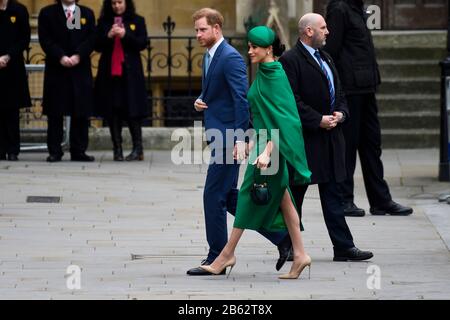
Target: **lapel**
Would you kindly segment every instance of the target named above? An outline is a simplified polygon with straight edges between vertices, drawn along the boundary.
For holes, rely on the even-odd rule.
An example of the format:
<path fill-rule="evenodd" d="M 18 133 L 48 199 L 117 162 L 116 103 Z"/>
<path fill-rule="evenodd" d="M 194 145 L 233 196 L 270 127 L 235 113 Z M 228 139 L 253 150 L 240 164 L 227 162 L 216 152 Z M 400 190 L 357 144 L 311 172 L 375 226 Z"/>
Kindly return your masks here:
<path fill-rule="evenodd" d="M 63 24 L 66 29 L 67 29 L 66 27 L 67 23 L 67 19 L 66 14 L 62 5 L 60 4 L 56 4 L 57 8 L 56 6 L 57 17 L 58 21 L 62 24 Z"/>
<path fill-rule="evenodd" d="M 207 90 L 208 89 L 211 77 L 212 74 L 219 61 L 224 48 L 227 43 L 225 39 L 219 46 L 217 49 L 211 62 L 206 77 L 203 75 L 204 90 L 203 91 L 205 95 Z"/>
<path fill-rule="evenodd" d="M 320 49 L 319 50 L 323 60 L 326 61 L 333 74 L 335 88 L 336 90 L 336 80 L 338 76 L 338 73 L 336 68 L 333 62 L 328 54 L 324 51 Z"/>
<path fill-rule="evenodd" d="M 68 42 L 65 42 L 64 47 L 69 41 L 70 43 L 70 32 L 68 28 L 67 27 L 67 18 L 64 9 L 61 4 L 56 4 L 55 11 L 55 19 L 57 23 L 58 29 L 57 33 L 62 35 L 62 39 L 63 39 Z"/>
<path fill-rule="evenodd" d="M 205 91 L 206 83 L 206 76 L 204 72 L 205 70 L 205 58 L 206 52 L 203 56 L 202 63 L 202 89 L 203 93 Z"/>
<path fill-rule="evenodd" d="M 317 61 L 313 58 L 309 52 L 300 41 L 298 41 L 297 46 L 297 48 L 299 52 L 299 54 L 304 56 L 307 62 L 311 65 L 320 73 L 327 84 L 328 86 L 328 81 L 325 74 L 319 65 Z"/>

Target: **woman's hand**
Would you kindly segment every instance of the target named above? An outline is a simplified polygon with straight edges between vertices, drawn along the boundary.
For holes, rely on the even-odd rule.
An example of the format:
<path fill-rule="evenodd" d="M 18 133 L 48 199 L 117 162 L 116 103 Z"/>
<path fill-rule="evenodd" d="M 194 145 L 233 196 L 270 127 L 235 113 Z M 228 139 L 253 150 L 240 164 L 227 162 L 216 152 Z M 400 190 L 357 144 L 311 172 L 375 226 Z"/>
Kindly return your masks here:
<path fill-rule="evenodd" d="M 116 32 L 114 27 L 112 27 L 109 32 L 108 31 L 107 37 L 111 39 L 115 37 L 116 36 Z"/>
<path fill-rule="evenodd" d="M 126 29 L 122 26 L 117 24 L 113 24 L 107 36 L 112 39 L 113 38 L 117 36 L 120 38 L 124 38 L 124 37 L 126 33 Z"/>
<path fill-rule="evenodd" d="M 272 152 L 273 146 L 273 145 L 272 141 L 268 141 L 268 142 L 265 149 L 258 157 L 253 164 L 258 166 L 256 167 L 264 171 L 265 169 L 266 171 L 270 163 L 270 157 Z"/>
<path fill-rule="evenodd" d="M 266 152 L 262 152 L 257 158 L 253 164 L 254 165 L 258 166 L 256 167 L 264 171 L 265 169 L 266 171 L 268 167 L 270 162 L 270 157 Z"/>
<path fill-rule="evenodd" d="M 126 33 L 126 29 L 124 27 L 118 26 L 117 25 L 116 34 L 117 36 L 122 39 L 123 38 L 124 38 Z"/>

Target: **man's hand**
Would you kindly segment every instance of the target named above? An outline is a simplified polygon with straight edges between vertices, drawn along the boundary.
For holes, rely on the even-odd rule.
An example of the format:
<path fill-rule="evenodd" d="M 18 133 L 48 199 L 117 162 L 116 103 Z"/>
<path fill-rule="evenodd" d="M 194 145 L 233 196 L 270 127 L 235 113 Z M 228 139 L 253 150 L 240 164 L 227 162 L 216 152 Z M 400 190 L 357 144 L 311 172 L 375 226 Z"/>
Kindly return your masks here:
<path fill-rule="evenodd" d="M 338 122 L 337 117 L 333 116 L 323 116 L 320 125 L 320 127 L 327 130 L 331 130 L 335 128 L 336 127 Z"/>
<path fill-rule="evenodd" d="M 333 116 L 336 118 L 338 123 L 342 123 L 344 120 L 344 114 L 341 112 L 335 112 L 334 111 Z"/>
<path fill-rule="evenodd" d="M 208 107 L 201 99 L 197 99 L 194 104 L 194 107 L 196 111 L 201 112 L 208 108 Z"/>
<path fill-rule="evenodd" d="M 249 143 L 246 143 L 246 156 L 248 157 L 250 153 L 254 147 L 255 143 L 253 140 L 250 140 Z"/>
<path fill-rule="evenodd" d="M 0 68 L 4 68 L 7 67 L 8 64 L 10 60 L 10 56 L 9 55 L 5 55 L 0 57 Z"/>
<path fill-rule="evenodd" d="M 78 55 L 74 55 L 70 57 L 71 63 L 72 63 L 72 67 L 74 67 L 80 63 L 80 56 Z"/>
<path fill-rule="evenodd" d="M 247 155 L 246 150 L 246 143 L 242 141 L 237 141 L 234 147 L 233 154 L 234 160 L 242 161 L 246 159 Z"/>
<path fill-rule="evenodd" d="M 65 56 L 63 56 L 60 61 L 60 64 L 65 67 L 67 68 L 71 68 L 72 66 L 72 61 L 69 57 Z"/>

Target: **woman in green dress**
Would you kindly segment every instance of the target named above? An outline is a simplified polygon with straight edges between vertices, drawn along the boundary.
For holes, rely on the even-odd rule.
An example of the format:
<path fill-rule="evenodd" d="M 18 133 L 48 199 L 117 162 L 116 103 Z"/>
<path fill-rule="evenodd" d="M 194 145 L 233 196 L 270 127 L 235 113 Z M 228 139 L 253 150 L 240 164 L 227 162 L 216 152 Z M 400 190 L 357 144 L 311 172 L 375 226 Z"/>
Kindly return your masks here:
<path fill-rule="evenodd" d="M 249 159 L 249 164 L 239 194 L 235 222 L 229 241 L 214 262 L 208 266 L 200 266 L 205 270 L 214 274 L 219 274 L 227 267 L 234 267 L 236 260 L 234 255 L 235 249 L 245 229 L 271 231 L 288 230 L 293 245 L 294 259 L 290 272 L 278 278 L 283 279 L 297 279 L 305 267 L 311 265 L 311 258 L 306 254 L 302 240 L 299 215 L 289 188 L 289 176 L 287 162 L 294 168 L 294 181 L 299 184 L 306 184 L 310 182 L 311 173 L 308 168 L 304 147 L 301 124 L 293 94 L 287 77 L 280 63 L 274 59 L 283 53 L 284 48 L 272 29 L 264 26 L 254 27 L 248 34 L 249 52 L 252 63 L 260 65 L 255 80 L 248 93 L 248 99 L 250 103 L 255 133 L 255 139 L 249 143 L 253 146 Z M 257 204 L 252 200 L 251 194 L 254 184 L 265 182 L 271 195 L 270 199 L 265 205 Z"/>

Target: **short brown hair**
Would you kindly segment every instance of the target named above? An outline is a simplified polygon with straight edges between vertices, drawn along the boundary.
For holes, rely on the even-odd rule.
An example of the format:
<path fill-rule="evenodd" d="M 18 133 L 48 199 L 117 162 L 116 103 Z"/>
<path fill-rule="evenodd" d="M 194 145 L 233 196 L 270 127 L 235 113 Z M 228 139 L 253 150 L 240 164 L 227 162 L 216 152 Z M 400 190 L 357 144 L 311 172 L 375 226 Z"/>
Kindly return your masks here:
<path fill-rule="evenodd" d="M 200 19 L 205 17 L 207 21 L 208 25 L 213 26 L 217 24 L 223 29 L 224 19 L 221 13 L 218 11 L 214 9 L 208 8 L 204 8 L 197 11 L 193 14 L 192 18 L 194 22 Z"/>

